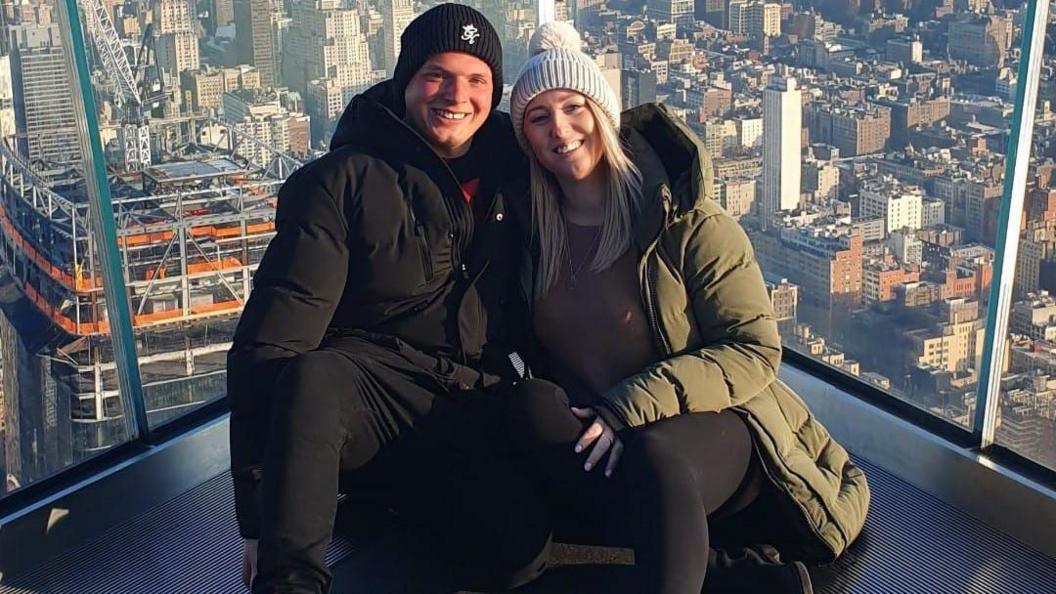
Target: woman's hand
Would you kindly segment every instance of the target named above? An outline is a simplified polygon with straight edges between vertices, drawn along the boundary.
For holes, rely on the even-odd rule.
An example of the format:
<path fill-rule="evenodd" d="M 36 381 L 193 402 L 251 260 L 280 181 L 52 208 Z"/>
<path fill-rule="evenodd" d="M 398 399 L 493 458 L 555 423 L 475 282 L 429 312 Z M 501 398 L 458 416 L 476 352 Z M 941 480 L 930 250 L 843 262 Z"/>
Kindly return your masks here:
<path fill-rule="evenodd" d="M 575 446 L 575 452 L 580 453 L 593 444 L 593 448 L 588 456 L 584 466 L 584 471 L 589 471 L 599 462 L 606 452 L 610 452 L 604 475 L 610 477 L 618 462 L 623 450 L 623 445 L 613 430 L 597 413 L 593 408 L 583 408 L 571 407 L 572 413 L 578 418 L 585 421 L 594 420 L 581 435 Z"/>

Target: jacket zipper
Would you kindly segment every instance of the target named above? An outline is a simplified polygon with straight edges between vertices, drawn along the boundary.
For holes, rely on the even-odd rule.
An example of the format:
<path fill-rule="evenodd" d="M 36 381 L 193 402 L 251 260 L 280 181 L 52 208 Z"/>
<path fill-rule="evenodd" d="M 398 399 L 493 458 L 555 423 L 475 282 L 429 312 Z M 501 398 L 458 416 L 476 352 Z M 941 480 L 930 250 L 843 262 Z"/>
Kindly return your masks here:
<path fill-rule="evenodd" d="M 658 284 L 659 272 L 657 267 L 650 267 L 650 256 L 654 256 L 659 260 L 659 238 L 670 223 L 671 207 L 670 203 L 671 197 L 669 190 L 665 184 L 661 189 L 661 199 L 663 203 L 665 213 L 663 227 L 643 254 L 644 272 L 641 276 L 641 281 L 645 290 L 646 312 L 653 333 L 654 339 L 660 349 L 660 353 L 665 357 L 670 355 L 672 351 L 666 336 L 662 331 L 659 321 L 658 300 L 656 285 Z"/>
<path fill-rule="evenodd" d="M 654 341 L 659 348 L 662 355 L 666 357 L 671 354 L 671 349 L 667 342 L 666 337 L 662 331 L 659 322 L 659 314 L 657 310 L 657 299 L 656 286 L 658 278 L 658 271 L 649 265 L 649 252 L 656 253 L 656 247 L 654 243 L 647 252 L 645 259 L 645 274 L 643 274 L 643 284 L 646 288 L 646 310 L 648 319 L 653 333 Z"/>
<path fill-rule="evenodd" d="M 419 253 L 421 257 L 424 274 L 427 282 L 432 281 L 434 276 L 431 254 L 428 248 L 424 227 L 421 223 L 415 222 L 415 229 L 414 233 Z"/>

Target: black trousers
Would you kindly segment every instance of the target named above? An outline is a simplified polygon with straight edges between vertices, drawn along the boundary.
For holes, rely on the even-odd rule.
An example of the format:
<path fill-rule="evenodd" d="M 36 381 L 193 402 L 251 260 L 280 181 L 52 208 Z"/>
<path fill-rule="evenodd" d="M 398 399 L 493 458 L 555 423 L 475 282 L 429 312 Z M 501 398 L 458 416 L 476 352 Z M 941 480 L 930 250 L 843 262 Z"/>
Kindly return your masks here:
<path fill-rule="evenodd" d="M 587 425 L 571 413 L 569 399 L 559 386 L 539 379 L 518 383 L 510 397 L 506 416 L 511 439 L 535 468 L 555 510 L 557 539 L 587 544 L 631 546 L 635 553 L 635 580 L 625 591 L 640 594 L 700 594 L 709 566 L 728 571 L 739 559 L 753 564 L 774 562 L 753 554 L 734 558 L 711 550 L 709 520 L 722 518 L 733 530 L 759 524 L 752 511 L 765 479 L 754 458 L 752 438 L 742 419 L 734 412 L 686 414 L 635 429 L 622 429 L 618 434 L 626 449 L 611 479 L 603 475 L 607 456 L 589 473 L 582 468 L 588 451 L 576 455 L 572 448 Z M 738 546 L 753 544 L 757 534 Z M 758 526 L 763 532 L 774 527 Z"/>
<path fill-rule="evenodd" d="M 385 503 L 409 519 L 426 525 L 436 540 L 436 547 L 465 580 L 459 587 L 482 589 L 509 589 L 535 578 L 543 571 L 549 551 L 550 523 L 548 508 L 530 480 L 511 463 L 503 432 L 501 395 L 464 387 L 481 387 L 481 377 L 447 362 L 426 357 L 396 340 L 386 347 L 359 337 L 336 338 L 288 363 L 278 382 L 261 492 L 262 521 L 255 594 L 328 592 L 332 576 L 322 560 L 332 532 L 339 490 L 364 489 L 380 493 Z"/>

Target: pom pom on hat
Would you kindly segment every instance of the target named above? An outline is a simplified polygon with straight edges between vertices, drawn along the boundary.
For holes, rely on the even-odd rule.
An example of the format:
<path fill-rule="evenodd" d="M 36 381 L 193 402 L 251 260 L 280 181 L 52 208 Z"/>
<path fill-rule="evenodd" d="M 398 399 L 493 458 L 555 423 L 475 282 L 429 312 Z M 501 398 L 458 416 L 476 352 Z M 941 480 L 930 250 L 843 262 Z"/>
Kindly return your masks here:
<path fill-rule="evenodd" d="M 536 29 L 529 42 L 529 54 L 533 56 L 544 51 L 561 48 L 573 51 L 582 51 L 582 40 L 580 34 L 572 24 L 562 21 L 553 21 L 545 23 Z"/>
<path fill-rule="evenodd" d="M 577 92 L 587 97 L 601 108 L 614 128 L 618 128 L 620 124 L 620 108 L 618 95 L 608 84 L 595 60 L 582 51 L 582 40 L 577 30 L 568 22 L 546 22 L 537 28 L 529 43 L 530 57 L 522 69 L 511 93 L 510 112 L 516 137 L 522 148 L 529 149 L 523 133 L 525 111 L 529 103 L 539 94 L 556 89 L 565 89 Z"/>

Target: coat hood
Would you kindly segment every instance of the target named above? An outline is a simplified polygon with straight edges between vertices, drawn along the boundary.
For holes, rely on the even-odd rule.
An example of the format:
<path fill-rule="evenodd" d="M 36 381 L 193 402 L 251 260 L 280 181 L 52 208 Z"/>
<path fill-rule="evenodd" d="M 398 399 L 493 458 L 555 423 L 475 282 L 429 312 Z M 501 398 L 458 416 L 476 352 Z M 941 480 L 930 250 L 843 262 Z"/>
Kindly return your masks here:
<path fill-rule="evenodd" d="M 648 103 L 626 111 L 621 115 L 624 131 L 624 136 L 647 185 L 643 190 L 646 196 L 650 196 L 651 177 L 668 182 L 674 201 L 673 208 L 684 212 L 694 209 L 702 201 L 713 198 L 713 176 L 711 158 L 705 146 L 684 120 L 677 115 L 665 104 Z M 636 134 L 626 134 L 631 130 Z M 649 151 L 656 156 L 648 156 Z"/>
<path fill-rule="evenodd" d="M 621 137 L 642 175 L 642 201 L 639 205 L 636 220 L 636 242 L 642 250 L 657 237 L 666 222 L 672 218 L 702 206 L 703 202 L 712 198 L 713 175 L 709 152 L 683 120 L 662 104 L 648 103 L 624 112 L 622 116 Z"/>

